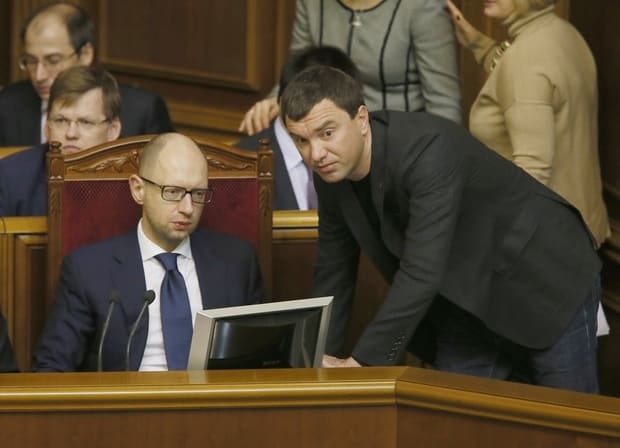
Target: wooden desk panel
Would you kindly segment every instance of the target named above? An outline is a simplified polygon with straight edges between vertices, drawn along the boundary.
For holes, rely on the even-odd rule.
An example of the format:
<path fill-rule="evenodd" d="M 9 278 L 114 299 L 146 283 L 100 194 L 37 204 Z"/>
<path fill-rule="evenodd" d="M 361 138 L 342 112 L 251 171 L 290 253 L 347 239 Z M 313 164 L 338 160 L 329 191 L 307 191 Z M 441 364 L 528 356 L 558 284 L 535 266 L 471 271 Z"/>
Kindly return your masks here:
<path fill-rule="evenodd" d="M 511 447 L 583 446 L 594 447 L 618 446 L 620 442 L 620 400 L 610 398 L 482 379 L 415 368 L 386 368 L 211 371 L 141 373 L 137 372 L 62 374 L 7 374 L 0 376 L 0 425 L 4 444 L 21 448 L 47 446 L 143 446 L 276 447 L 281 446 L 314 447 L 318 446 L 393 447 L 423 446 L 428 447 Z"/>
<path fill-rule="evenodd" d="M 45 294 L 45 272 L 47 237 L 46 217 L 5 217 L 0 219 L 0 307 L 7 321 L 8 331 L 15 350 L 18 366 L 23 370 L 29 370 L 31 366 L 31 354 L 42 329 L 46 317 Z"/>

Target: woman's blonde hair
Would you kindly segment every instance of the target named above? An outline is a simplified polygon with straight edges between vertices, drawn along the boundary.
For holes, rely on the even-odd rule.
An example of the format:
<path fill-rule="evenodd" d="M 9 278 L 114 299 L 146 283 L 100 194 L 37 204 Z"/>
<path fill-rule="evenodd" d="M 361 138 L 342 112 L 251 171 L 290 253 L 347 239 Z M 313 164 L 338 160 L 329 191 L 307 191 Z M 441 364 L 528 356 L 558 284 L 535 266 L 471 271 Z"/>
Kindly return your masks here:
<path fill-rule="evenodd" d="M 524 14 L 531 11 L 535 11 L 543 9 L 555 3 L 557 0 L 514 0 L 515 7 L 519 15 Z"/>

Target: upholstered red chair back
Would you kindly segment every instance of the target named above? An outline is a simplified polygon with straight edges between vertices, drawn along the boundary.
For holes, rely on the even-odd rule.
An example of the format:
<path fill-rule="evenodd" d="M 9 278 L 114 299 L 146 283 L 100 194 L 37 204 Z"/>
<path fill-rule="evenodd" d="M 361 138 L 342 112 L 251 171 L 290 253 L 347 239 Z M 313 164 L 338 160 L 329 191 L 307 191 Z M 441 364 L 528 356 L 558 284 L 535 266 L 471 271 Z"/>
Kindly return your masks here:
<path fill-rule="evenodd" d="M 141 209 L 131 198 L 127 178 L 137 171 L 141 149 L 153 136 L 148 135 L 122 139 L 97 146 L 75 154 L 63 156 L 57 145 L 52 143 L 48 158 L 48 298 L 50 302 L 58 278 L 63 255 L 78 247 L 120 234 L 135 228 L 141 214 Z M 271 293 L 272 183 L 271 152 L 266 141 L 257 152 L 241 150 L 218 142 L 196 139 L 209 164 L 209 185 L 214 189 L 214 197 L 211 203 L 205 206 L 200 225 L 210 229 L 236 235 L 253 243 L 257 250 L 267 294 Z"/>

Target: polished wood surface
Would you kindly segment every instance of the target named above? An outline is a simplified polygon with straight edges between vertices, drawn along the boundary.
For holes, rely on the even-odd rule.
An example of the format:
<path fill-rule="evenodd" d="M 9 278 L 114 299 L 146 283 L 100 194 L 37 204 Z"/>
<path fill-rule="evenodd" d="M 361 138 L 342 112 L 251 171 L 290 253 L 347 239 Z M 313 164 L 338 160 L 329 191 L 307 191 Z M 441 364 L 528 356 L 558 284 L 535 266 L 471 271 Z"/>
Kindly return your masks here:
<path fill-rule="evenodd" d="M 552 446 L 613 446 L 620 441 L 620 400 L 609 398 L 403 367 L 388 368 L 207 371 L 141 373 L 137 372 L 61 374 L 5 374 L 0 377 L 0 424 L 3 429 L 3 440 L 13 446 L 83 446 L 87 443 L 103 446 L 174 446 L 242 446 L 265 447 L 294 445 L 299 447 L 336 446 L 386 447 L 425 446 L 496 447 L 500 439 L 503 446 Z"/>

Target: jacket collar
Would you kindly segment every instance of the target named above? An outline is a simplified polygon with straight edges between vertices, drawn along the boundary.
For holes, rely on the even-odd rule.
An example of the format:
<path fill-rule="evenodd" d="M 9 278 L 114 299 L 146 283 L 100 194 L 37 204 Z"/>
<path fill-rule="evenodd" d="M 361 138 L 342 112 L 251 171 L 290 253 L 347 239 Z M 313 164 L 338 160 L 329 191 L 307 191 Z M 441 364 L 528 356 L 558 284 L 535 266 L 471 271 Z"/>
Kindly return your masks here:
<path fill-rule="evenodd" d="M 508 34 L 511 40 L 514 40 L 516 37 L 524 32 L 533 30 L 546 25 L 555 16 L 554 9 L 554 5 L 551 5 L 543 9 L 529 12 L 522 16 L 512 16 L 503 23 L 508 26 Z"/>

